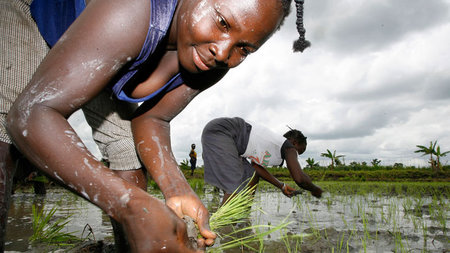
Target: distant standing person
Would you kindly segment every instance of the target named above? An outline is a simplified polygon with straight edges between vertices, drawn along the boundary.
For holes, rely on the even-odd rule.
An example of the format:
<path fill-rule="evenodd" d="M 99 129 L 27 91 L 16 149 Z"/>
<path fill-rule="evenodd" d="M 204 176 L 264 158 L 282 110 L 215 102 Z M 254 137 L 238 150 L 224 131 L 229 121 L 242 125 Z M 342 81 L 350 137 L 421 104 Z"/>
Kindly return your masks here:
<path fill-rule="evenodd" d="M 196 168 L 197 154 L 195 150 L 196 145 L 195 144 L 191 144 L 191 150 L 189 154 L 190 158 L 191 170 L 191 176 L 193 176 L 195 168 Z"/>
<path fill-rule="evenodd" d="M 224 194 L 222 204 L 231 196 L 234 191 L 246 181 L 250 180 L 256 170 L 255 176 L 250 183 L 251 186 L 256 185 L 261 177 L 279 189 L 288 197 L 292 197 L 296 190 L 288 185 L 280 181 L 265 168 L 271 166 L 281 166 L 285 160 L 291 176 L 298 186 L 306 190 L 310 191 L 313 196 L 320 198 L 322 193 L 322 189 L 314 184 L 306 173 L 304 173 L 298 161 L 297 156 L 305 152 L 307 144 L 306 137 L 298 130 L 292 129 L 283 135 L 278 135 L 266 128 L 255 124 L 250 124 L 243 119 L 238 117 L 230 118 L 223 117 L 214 119 L 207 124 L 202 133 L 202 156 L 204 161 L 205 171 L 205 182 L 215 186 L 223 190 Z"/>

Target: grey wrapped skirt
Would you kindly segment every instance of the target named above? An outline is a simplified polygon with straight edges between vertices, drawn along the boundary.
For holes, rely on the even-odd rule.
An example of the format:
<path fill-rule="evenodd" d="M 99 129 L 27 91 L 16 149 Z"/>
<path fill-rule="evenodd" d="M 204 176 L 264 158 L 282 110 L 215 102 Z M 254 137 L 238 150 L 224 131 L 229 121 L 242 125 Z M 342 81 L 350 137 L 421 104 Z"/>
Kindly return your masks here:
<path fill-rule="evenodd" d="M 251 125 L 246 122 L 241 118 L 237 117 L 231 118 L 224 118 L 217 118 L 207 123 L 202 133 L 201 141 L 202 143 L 202 155 L 204 163 L 205 173 L 205 182 L 221 189 L 226 193 L 232 193 L 241 186 L 245 186 L 244 182 L 248 181 L 253 175 L 255 170 L 247 160 L 247 159 L 240 156 L 245 152 L 248 142 L 251 129 Z"/>

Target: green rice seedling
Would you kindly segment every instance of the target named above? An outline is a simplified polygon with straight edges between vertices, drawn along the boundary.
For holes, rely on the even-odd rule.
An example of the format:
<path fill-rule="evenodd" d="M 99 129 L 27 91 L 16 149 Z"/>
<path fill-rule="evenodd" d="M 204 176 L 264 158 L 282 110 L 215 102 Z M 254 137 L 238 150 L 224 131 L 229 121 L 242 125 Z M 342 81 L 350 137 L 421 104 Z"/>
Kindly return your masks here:
<path fill-rule="evenodd" d="M 286 235 L 288 234 L 284 232 L 284 234 L 281 239 L 284 243 L 285 246 L 288 253 L 293 253 L 300 252 L 300 247 L 303 241 L 303 238 L 307 236 L 309 236 L 309 234 L 295 235 Z M 292 248 L 292 240 L 296 241 L 295 242 L 295 246 L 296 247 Z"/>
<path fill-rule="evenodd" d="M 363 252 L 367 252 L 367 243 L 365 239 L 363 238 L 361 238 L 362 248 L 363 246 Z"/>
<path fill-rule="evenodd" d="M 409 252 L 407 249 L 407 247 L 405 247 L 401 232 L 398 229 L 396 220 L 394 218 L 393 223 L 393 228 L 391 233 L 394 237 L 394 240 L 393 238 L 395 245 L 394 252 Z"/>
<path fill-rule="evenodd" d="M 402 203 L 403 211 L 405 215 L 407 215 L 411 212 L 410 211 L 412 208 L 413 203 L 411 198 L 410 197 L 406 197 Z"/>
<path fill-rule="evenodd" d="M 319 228 L 317 228 L 316 223 L 317 225 L 317 220 L 310 209 L 309 205 L 306 202 L 306 207 L 308 211 L 308 221 L 309 219 L 310 229 L 311 229 L 313 233 L 312 234 L 318 239 L 322 237 L 320 233 Z"/>
<path fill-rule="evenodd" d="M 413 222 L 414 232 L 417 232 L 419 223 L 419 218 L 418 218 L 414 216 L 411 217 L 412 224 Z"/>
<path fill-rule="evenodd" d="M 414 205 L 414 211 L 416 216 L 421 216 L 423 215 L 422 208 L 423 204 L 424 206 L 424 202 L 422 198 L 423 197 L 416 197 L 414 201 L 415 202 Z"/>
<path fill-rule="evenodd" d="M 210 249 L 207 251 L 211 253 L 222 252 L 229 249 L 238 247 L 245 248 L 255 252 L 260 251 L 259 249 L 255 249 L 252 245 L 252 243 L 260 243 L 266 236 L 282 229 L 291 223 L 282 223 L 277 226 L 265 225 L 256 225 L 236 230 L 231 233 L 224 235 L 223 238 L 227 237 L 233 240 L 223 243 L 221 243 L 218 247 Z M 261 232 L 254 234 L 252 230 L 261 230 L 265 230 L 265 232 Z M 243 234 L 250 234 L 246 236 L 239 236 Z"/>
<path fill-rule="evenodd" d="M 328 210 L 331 210 L 331 205 L 332 207 L 333 202 L 331 198 L 331 196 L 327 196 L 326 201 Z"/>
<path fill-rule="evenodd" d="M 443 197 L 439 196 L 433 195 L 433 199 L 431 204 L 430 205 L 430 215 L 432 219 L 438 222 L 442 229 L 443 234 L 446 235 L 446 230 L 447 230 L 446 226 L 447 220 L 447 215 L 449 208 L 449 203 L 445 201 Z"/>
<path fill-rule="evenodd" d="M 337 241 L 337 245 L 336 245 L 338 252 L 344 252 L 342 251 L 344 246 L 345 245 L 343 245 L 345 237 L 345 233 L 342 233 L 342 235 L 340 239 L 340 240 Z M 348 239 L 347 241 L 347 248 L 348 246 Z M 334 251 L 334 248 L 333 249 Z"/>
<path fill-rule="evenodd" d="M 447 218 L 447 214 L 448 206 L 447 204 L 445 208 L 442 207 L 438 209 L 438 220 L 442 228 L 443 234 L 446 235 L 447 227 L 446 229 Z"/>
<path fill-rule="evenodd" d="M 389 203 L 387 217 L 388 218 L 387 223 L 388 223 L 394 219 L 395 219 L 395 218 L 397 211 L 397 201 L 393 199 L 391 200 L 390 201 L 390 205 Z"/>
<path fill-rule="evenodd" d="M 365 202 L 364 202 L 360 199 L 357 204 L 357 216 L 361 216 L 362 215 L 365 213 L 365 208 L 364 203 L 367 203 Z"/>
<path fill-rule="evenodd" d="M 387 218 L 384 211 L 384 208 L 381 208 L 380 213 L 380 222 L 386 224 L 387 222 Z"/>
<path fill-rule="evenodd" d="M 345 226 L 345 228 L 348 228 L 348 224 L 344 214 L 341 214 L 341 217 L 342 221 Z"/>
<path fill-rule="evenodd" d="M 61 218 L 57 220 L 52 223 L 49 222 L 53 217 L 56 211 L 56 206 L 49 211 L 45 213 L 43 208 L 39 211 L 37 211 L 35 205 L 32 206 L 33 220 L 32 226 L 33 230 L 33 235 L 29 239 L 30 242 L 41 242 L 49 244 L 68 245 L 72 245 L 76 242 L 83 241 L 74 235 L 73 236 L 74 232 L 62 232 L 66 225 L 70 222 L 69 217 L 65 218 Z"/>
<path fill-rule="evenodd" d="M 371 238 L 368 227 L 367 228 L 368 222 L 368 218 L 367 218 L 365 213 L 362 213 L 361 217 L 362 219 L 363 224 L 364 234 L 365 239 L 370 240 Z"/>
<path fill-rule="evenodd" d="M 264 253 L 265 251 L 264 242 L 264 238 L 260 237 L 262 238 L 258 238 L 259 246 L 259 253 Z M 260 233 L 258 228 L 257 230 L 256 228 L 256 233 L 258 234 Z"/>
<path fill-rule="evenodd" d="M 426 248 L 428 235 L 428 227 L 425 220 L 422 223 L 422 234 L 424 246 L 424 248 Z"/>

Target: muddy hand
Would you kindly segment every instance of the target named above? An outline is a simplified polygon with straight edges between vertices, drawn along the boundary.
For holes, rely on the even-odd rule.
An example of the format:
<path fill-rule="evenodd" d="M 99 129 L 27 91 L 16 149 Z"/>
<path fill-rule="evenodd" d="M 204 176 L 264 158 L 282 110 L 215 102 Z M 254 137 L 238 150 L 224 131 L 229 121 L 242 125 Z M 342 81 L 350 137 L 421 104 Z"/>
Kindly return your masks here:
<path fill-rule="evenodd" d="M 282 186 L 282 191 L 284 195 L 290 198 L 290 197 L 294 196 L 294 194 L 296 190 L 288 185 L 286 184 L 284 184 L 283 188 Z"/>
<path fill-rule="evenodd" d="M 193 193 L 189 193 L 181 196 L 176 196 L 166 199 L 166 205 L 168 206 L 181 218 L 186 215 L 194 219 L 199 229 L 201 236 L 204 237 L 198 240 L 199 247 L 212 246 L 216 237 L 216 234 L 210 230 L 209 223 L 209 213 L 208 211 L 198 197 L 198 196 Z"/>
<path fill-rule="evenodd" d="M 122 225 L 126 234 L 132 252 L 187 252 L 191 253 L 198 252 L 203 252 L 195 250 L 189 242 L 186 230 L 186 224 L 169 208 L 161 201 L 151 196 L 144 192 L 138 196 L 134 195 L 127 204 L 126 211 L 120 215 L 118 220 Z"/>
<path fill-rule="evenodd" d="M 320 187 L 316 186 L 311 193 L 314 197 L 319 198 L 321 198 L 323 190 Z"/>
<path fill-rule="evenodd" d="M 295 190 L 292 194 L 292 196 L 294 196 L 302 194 L 304 192 L 301 190 Z"/>

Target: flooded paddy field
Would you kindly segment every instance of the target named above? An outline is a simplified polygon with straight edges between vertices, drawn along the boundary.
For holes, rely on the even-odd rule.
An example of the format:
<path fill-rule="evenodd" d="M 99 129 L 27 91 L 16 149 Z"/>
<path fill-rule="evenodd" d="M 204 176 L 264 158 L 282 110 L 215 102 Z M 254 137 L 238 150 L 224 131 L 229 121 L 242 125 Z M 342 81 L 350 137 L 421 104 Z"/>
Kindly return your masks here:
<path fill-rule="evenodd" d="M 252 249 L 242 247 L 228 250 L 224 252 L 439 252 L 447 252 L 450 247 L 450 239 L 448 235 L 449 209 L 449 202 L 448 198 L 450 191 L 448 183 L 395 183 L 347 182 L 317 182 L 325 191 L 321 199 L 314 198 L 307 192 L 290 199 L 269 184 L 261 183 L 258 188 L 249 221 L 238 226 L 286 224 L 284 228 L 264 237 L 257 243 L 249 245 Z M 45 196 L 39 196 L 26 189 L 18 191 L 13 195 L 9 214 L 5 248 L 6 252 L 64 252 L 69 250 L 71 246 L 54 246 L 41 243 L 30 243 L 28 238 L 33 234 L 32 222 L 33 218 L 32 206 L 49 210 L 56 207 L 54 219 L 70 217 L 65 229 L 86 240 L 104 241 L 109 244 L 113 243 L 112 230 L 109 217 L 96 207 L 83 199 L 59 187 L 50 187 Z M 211 213 L 215 212 L 222 197 L 220 193 L 199 180 L 190 183 Z M 150 186 L 149 191 L 158 198 L 163 198 L 159 191 Z M 215 247 L 220 246 L 221 241 L 217 240 Z"/>

